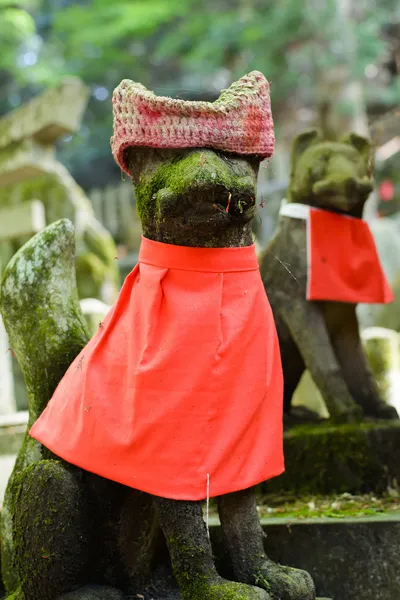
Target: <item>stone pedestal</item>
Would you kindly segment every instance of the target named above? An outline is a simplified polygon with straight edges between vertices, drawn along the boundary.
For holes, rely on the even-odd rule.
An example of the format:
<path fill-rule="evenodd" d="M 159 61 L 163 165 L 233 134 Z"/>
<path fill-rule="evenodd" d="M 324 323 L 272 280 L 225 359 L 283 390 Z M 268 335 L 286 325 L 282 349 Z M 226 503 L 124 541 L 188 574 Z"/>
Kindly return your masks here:
<path fill-rule="evenodd" d="M 390 484 L 400 481 L 400 421 L 392 421 L 347 425 L 320 424 L 309 426 L 299 426 L 285 432 L 285 456 L 286 470 L 285 474 L 262 485 L 262 492 L 291 492 L 295 495 L 308 494 L 327 494 L 348 492 L 354 494 L 371 492 L 376 493 L 385 492 Z"/>
<path fill-rule="evenodd" d="M 307 570 L 313 577 L 320 600 L 325 600 L 325 596 L 335 600 L 397 600 L 400 596 L 400 575 L 399 564 L 400 542 L 400 513 L 377 517 L 332 519 L 324 518 L 292 522 L 287 519 L 272 519 L 263 521 L 263 526 L 267 535 L 266 544 L 269 555 L 273 560 Z M 229 565 L 221 545 L 219 528 L 216 524 L 211 529 L 221 573 L 229 575 Z"/>

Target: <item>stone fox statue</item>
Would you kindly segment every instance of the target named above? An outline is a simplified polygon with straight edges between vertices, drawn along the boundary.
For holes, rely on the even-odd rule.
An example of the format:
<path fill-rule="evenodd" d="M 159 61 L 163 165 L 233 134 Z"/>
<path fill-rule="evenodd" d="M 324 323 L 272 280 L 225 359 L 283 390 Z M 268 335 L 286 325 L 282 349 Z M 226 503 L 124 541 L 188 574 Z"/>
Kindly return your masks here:
<path fill-rule="evenodd" d="M 277 231 L 260 259 L 261 274 L 273 311 L 279 338 L 284 375 L 284 410 L 290 414 L 292 396 L 305 369 L 309 370 L 323 397 L 332 418 L 345 421 L 360 418 L 361 412 L 368 418 L 398 418 L 395 409 L 385 404 L 380 398 L 376 384 L 367 365 L 360 340 L 356 309 L 357 302 L 386 303 L 393 298 L 381 268 L 372 237 L 367 224 L 362 219 L 363 207 L 372 189 L 370 153 L 370 142 L 354 133 L 337 142 L 324 141 L 318 130 L 310 130 L 300 135 L 294 140 L 291 159 L 291 176 L 287 203 L 282 205 Z"/>
<path fill-rule="evenodd" d="M 173 598 L 169 589 L 156 578 L 166 546 L 182 600 L 315 600 L 314 584 L 306 572 L 275 564 L 266 556 L 253 486 L 283 471 L 282 440 L 282 375 L 276 331 L 260 277 L 251 231 L 251 220 L 255 212 L 256 182 L 260 159 L 272 155 L 274 139 L 267 80 L 256 71 L 231 86 L 214 104 L 159 98 L 140 85 L 124 80 L 114 93 L 113 154 L 122 169 L 132 175 L 144 234 L 138 265 L 127 278 L 116 303 L 90 342 L 78 306 L 73 270 L 73 230 L 68 221 L 56 222 L 22 248 L 7 267 L 1 291 L 1 308 L 15 354 L 22 365 L 30 395 L 30 428 L 7 490 L 2 519 L 3 571 L 9 600 L 118 600 L 127 596 Z M 216 570 L 200 501 L 216 496 L 223 535 L 232 564 L 235 582 L 223 579 Z"/>

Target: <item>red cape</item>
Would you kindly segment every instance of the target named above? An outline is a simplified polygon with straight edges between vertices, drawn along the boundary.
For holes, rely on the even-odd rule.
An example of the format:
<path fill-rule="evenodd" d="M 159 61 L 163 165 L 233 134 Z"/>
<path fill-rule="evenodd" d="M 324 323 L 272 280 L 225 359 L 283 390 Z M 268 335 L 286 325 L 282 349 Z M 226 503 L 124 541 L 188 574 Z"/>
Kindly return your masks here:
<path fill-rule="evenodd" d="M 181 500 L 200 500 L 206 498 L 208 478 L 210 497 L 247 488 L 283 472 L 282 402 L 283 386 L 279 346 L 271 310 L 261 281 L 254 247 L 217 249 L 179 247 L 143 239 L 138 264 L 125 281 L 116 304 L 97 333 L 71 365 L 44 412 L 29 433 L 56 454 L 71 463 L 102 476 L 154 495 Z"/>

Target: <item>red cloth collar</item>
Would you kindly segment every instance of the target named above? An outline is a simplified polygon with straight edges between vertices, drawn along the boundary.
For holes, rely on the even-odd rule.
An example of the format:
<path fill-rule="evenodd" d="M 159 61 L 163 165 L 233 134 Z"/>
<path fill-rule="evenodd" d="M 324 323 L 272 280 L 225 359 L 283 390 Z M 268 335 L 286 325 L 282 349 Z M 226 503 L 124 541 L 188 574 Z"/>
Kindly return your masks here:
<path fill-rule="evenodd" d="M 305 219 L 307 223 L 307 259 L 308 265 L 307 300 L 333 301 L 351 303 L 389 303 L 395 298 L 382 268 L 373 237 L 368 224 L 361 219 L 293 203 L 287 203 L 282 206 L 280 214 L 288 217 Z"/>

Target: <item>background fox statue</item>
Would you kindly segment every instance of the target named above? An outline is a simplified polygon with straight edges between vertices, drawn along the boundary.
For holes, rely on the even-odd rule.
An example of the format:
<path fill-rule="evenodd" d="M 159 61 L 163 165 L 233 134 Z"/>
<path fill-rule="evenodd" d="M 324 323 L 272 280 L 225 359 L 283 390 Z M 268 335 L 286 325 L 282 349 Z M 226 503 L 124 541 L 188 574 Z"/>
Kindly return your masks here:
<path fill-rule="evenodd" d="M 364 205 L 373 187 L 370 142 L 366 139 L 353 133 L 337 142 L 325 141 L 318 130 L 310 130 L 301 134 L 294 140 L 291 158 L 291 176 L 287 202 L 281 209 L 277 231 L 260 258 L 261 275 L 272 306 L 279 337 L 284 374 L 284 405 L 286 414 L 290 413 L 292 396 L 305 369 L 309 370 L 323 397 L 331 417 L 338 421 L 358 420 L 364 417 L 390 419 L 397 418 L 396 410 L 382 401 L 363 352 L 356 313 L 356 302 L 386 303 L 392 299 L 391 291 L 384 276 L 368 226 L 362 219 Z"/>

